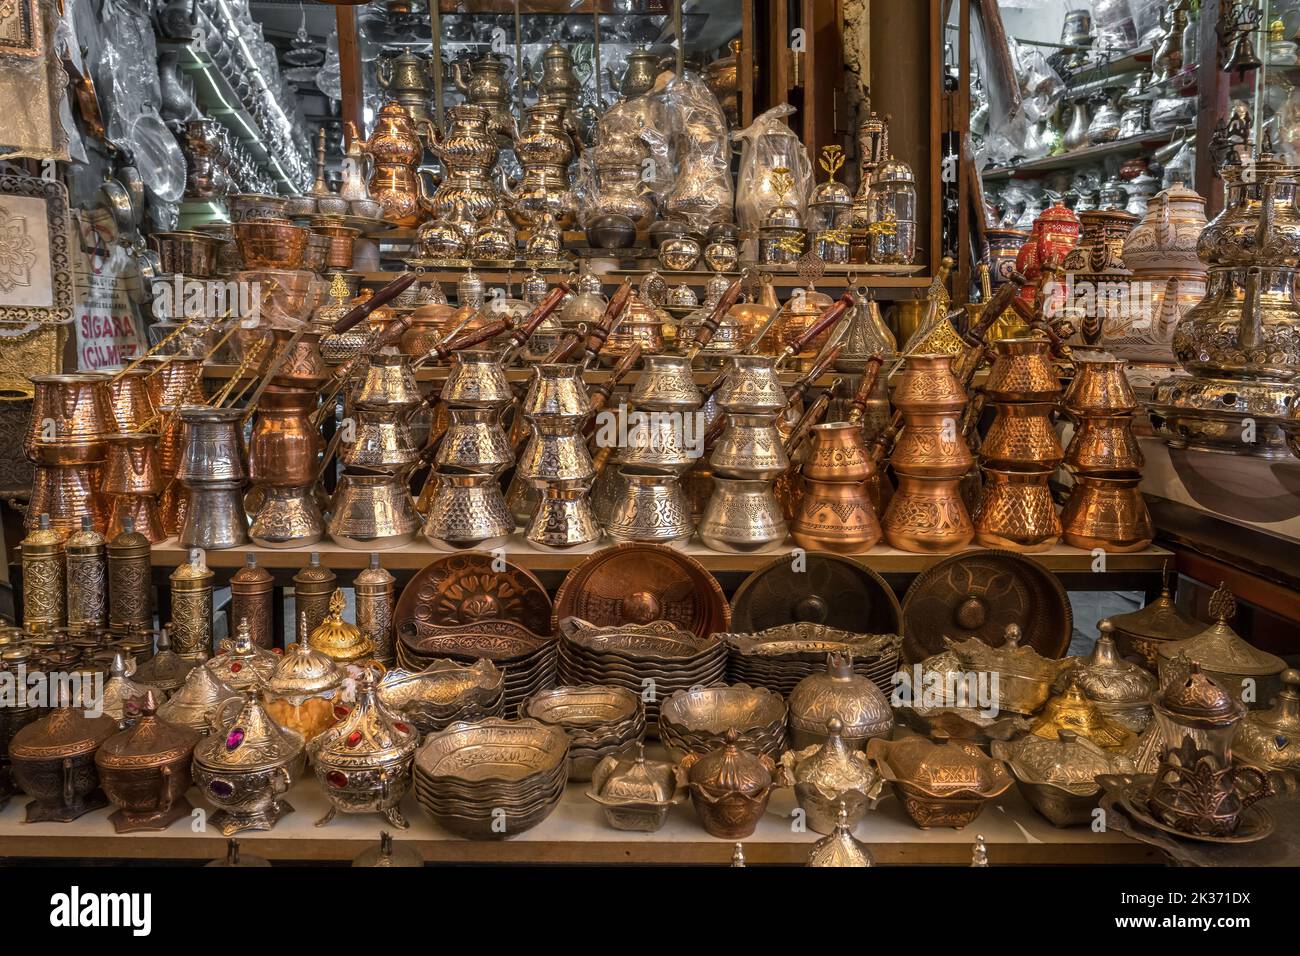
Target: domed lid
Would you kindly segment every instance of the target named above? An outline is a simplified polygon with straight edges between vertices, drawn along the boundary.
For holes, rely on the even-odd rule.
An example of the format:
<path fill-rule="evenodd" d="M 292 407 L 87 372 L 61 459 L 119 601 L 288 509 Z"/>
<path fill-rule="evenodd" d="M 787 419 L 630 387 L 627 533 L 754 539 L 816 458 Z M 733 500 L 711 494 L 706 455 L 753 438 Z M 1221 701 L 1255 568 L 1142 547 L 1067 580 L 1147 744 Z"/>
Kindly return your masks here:
<path fill-rule="evenodd" d="M 1086 697 L 1094 702 L 1110 704 L 1145 704 L 1156 689 L 1156 679 L 1149 671 L 1120 657 L 1113 636 L 1113 624 L 1104 618 L 1098 625 L 1100 635 L 1092 654 L 1084 661 L 1077 661 L 1062 674 L 1063 679 L 1066 675 L 1078 683 Z"/>
<path fill-rule="evenodd" d="M 1050 784 L 1080 795 L 1095 793 L 1100 789 L 1094 778 L 1106 774 L 1134 773 L 1136 768 L 1128 756 L 1108 752 L 1072 730 L 1062 729 L 1054 740 L 1032 734 L 1014 742 L 994 741 L 991 746 L 994 758 L 1005 760 L 1021 781 L 1033 784 Z"/>
<path fill-rule="evenodd" d="M 792 204 L 782 201 L 772 206 L 763 217 L 761 227 L 767 229 L 801 229 L 803 225 L 802 217 L 797 207 Z"/>
<path fill-rule="evenodd" d="M 838 806 L 837 821 L 832 833 L 816 842 L 810 852 L 808 867 L 869 867 L 875 865 L 875 861 L 866 844 L 853 837 L 849 826 L 848 811 L 842 800 Z"/>
<path fill-rule="evenodd" d="M 53 760 L 81 756 L 93 752 L 118 730 L 117 720 L 105 714 L 94 717 L 87 717 L 84 701 L 69 702 L 67 695 L 61 692 L 62 699 L 58 708 L 46 716 L 25 726 L 16 733 L 8 745 L 10 758 L 32 760 Z"/>
<path fill-rule="evenodd" d="M 320 562 L 320 554 L 312 551 L 308 565 L 296 573 L 293 579 L 296 588 L 307 585 L 314 594 L 325 590 L 324 585 L 328 585 L 332 589 L 337 578 L 333 571 L 322 566 Z"/>
<path fill-rule="evenodd" d="M 894 719 L 888 700 L 873 681 L 854 672 L 849 654 L 829 653 L 827 657 L 827 667 L 824 673 L 811 675 L 800 680 L 789 696 L 789 719 L 792 727 L 819 734 L 823 732 L 832 718 L 841 722 L 843 731 L 848 737 L 858 739 L 883 733 L 893 727 Z"/>
<path fill-rule="evenodd" d="M 1248 711 L 1237 733 L 1233 745 L 1233 758 L 1272 769 L 1300 769 L 1300 670 L 1289 668 L 1280 675 L 1284 686 L 1271 709 Z"/>
<path fill-rule="evenodd" d="M 241 620 L 237 635 L 233 641 L 224 641 L 220 651 L 203 665 L 213 671 L 223 682 L 237 691 L 241 691 L 269 680 L 281 661 L 281 656 L 253 644 L 247 620 Z"/>
<path fill-rule="evenodd" d="M 1076 681 L 1071 680 L 1063 693 L 1049 700 L 1031 728 L 1031 734 L 1049 739 L 1056 739 L 1061 731 L 1071 731 L 1105 749 L 1118 752 L 1126 750 L 1135 742 L 1135 734 L 1126 727 L 1103 714 L 1097 706 L 1086 697 Z"/>
<path fill-rule="evenodd" d="M 120 652 L 114 652 L 109 671 L 109 678 L 104 687 L 102 706 L 103 712 L 121 721 L 129 713 L 132 717 L 139 712 L 141 700 L 152 691 L 149 687 L 138 684 L 127 675 L 124 655 Z"/>
<path fill-rule="evenodd" d="M 1155 703 L 1156 708 L 1178 723 L 1196 728 L 1213 729 L 1229 726 L 1239 721 L 1245 712 L 1245 706 L 1209 676 L 1202 672 L 1200 663 L 1183 654 L 1177 654 L 1169 662 L 1165 684 Z"/>
<path fill-rule="evenodd" d="M 773 784 L 771 760 L 741 748 L 738 743 L 740 734 L 734 727 L 725 732 L 723 745 L 697 758 L 691 753 L 683 763 L 689 783 L 715 793 L 753 795 L 761 793 Z"/>
<path fill-rule="evenodd" d="M 159 635 L 157 652 L 149 659 L 140 665 L 133 676 L 137 684 L 148 684 L 166 693 L 180 687 L 195 667 L 195 662 L 182 658 L 170 649 L 170 642 L 167 629 L 163 628 Z"/>
<path fill-rule="evenodd" d="M 780 758 L 792 782 L 814 786 L 827 800 L 845 792 L 855 790 L 871 796 L 873 789 L 878 791 L 881 781 L 863 752 L 850 749 L 845 743 L 842 736 L 844 724 L 838 717 L 833 717 L 826 723 L 827 741 L 798 752 L 785 751 Z"/>
<path fill-rule="evenodd" d="M 24 556 L 32 558 L 41 557 L 48 557 L 64 552 L 64 538 L 62 534 L 52 529 L 50 516 L 43 512 L 38 519 L 38 528 L 30 533 L 20 544 Z"/>
<path fill-rule="evenodd" d="M 1211 597 L 1209 611 L 1216 622 L 1196 636 L 1179 642 L 1162 645 L 1158 649 L 1159 656 L 1166 661 L 1181 653 L 1199 664 L 1204 670 L 1216 674 L 1249 677 L 1271 676 L 1280 673 L 1286 666 L 1285 661 L 1275 655 L 1254 647 L 1244 640 L 1229 626 L 1228 621 L 1235 615 L 1236 605 L 1232 592 L 1224 584 Z"/>
<path fill-rule="evenodd" d="M 1157 600 L 1136 611 L 1111 617 L 1109 621 L 1113 630 L 1140 639 L 1159 641 L 1182 640 L 1199 634 L 1204 628 L 1204 624 L 1177 609 L 1167 584 Z"/>
<path fill-rule="evenodd" d="M 148 691 L 143 702 L 141 717 L 134 727 L 119 733 L 106 740 L 97 753 L 96 762 L 101 768 L 132 770 L 163 766 L 187 759 L 201 736 L 189 728 L 172 724 L 157 716 L 157 699 L 152 691 Z"/>
<path fill-rule="evenodd" d="M 391 573 L 380 566 L 380 556 L 373 552 L 370 556 L 369 566 L 355 577 L 353 586 L 362 587 L 369 587 L 386 586 L 394 584 L 395 580 Z"/>
<path fill-rule="evenodd" d="M 872 181 L 873 185 L 895 182 L 915 183 L 915 176 L 911 167 L 906 163 L 891 156 L 878 167 Z"/>
<path fill-rule="evenodd" d="M 67 553 L 96 553 L 106 545 L 106 538 L 94 529 L 92 519 L 88 514 L 81 517 L 80 530 L 70 535 L 66 540 L 65 549 Z"/>
<path fill-rule="evenodd" d="M 196 582 L 200 584 L 211 581 L 215 574 L 207 567 L 202 549 L 190 549 L 190 561 L 177 567 L 170 576 L 171 582 Z"/>
<path fill-rule="evenodd" d="M 991 672 L 1033 680 L 1049 682 L 1054 680 L 1060 666 L 1059 662 L 1041 656 L 1032 646 L 1020 644 L 1022 634 L 1018 625 L 1012 624 L 1006 627 L 1004 634 L 1004 643 L 996 648 L 977 638 L 970 638 L 959 643 L 945 636 L 945 645 L 957 654 L 963 665 L 970 670 Z"/>
<path fill-rule="evenodd" d="M 342 769 L 366 768 L 411 758 L 419 743 L 417 731 L 413 726 L 387 709 L 379 698 L 373 673 L 368 669 L 358 683 L 356 702 L 342 720 L 313 739 L 308 745 L 309 754 L 315 766 Z"/>
<path fill-rule="evenodd" d="M 672 800 L 675 789 L 672 765 L 664 762 L 646 760 L 643 742 L 638 741 L 632 757 L 616 755 L 605 757 L 593 772 L 591 798 L 604 805 L 619 806 L 630 804 L 666 804 Z"/>
<path fill-rule="evenodd" d="M 329 611 L 322 623 L 309 635 L 308 640 L 311 647 L 326 654 L 337 662 L 350 663 L 372 656 L 375 650 L 373 642 L 361 632 L 357 626 L 342 619 L 345 601 L 342 591 L 336 589 L 330 600 Z"/>
<path fill-rule="evenodd" d="M 299 641 L 286 648 L 285 653 L 266 683 L 266 694 L 276 697 L 322 694 L 335 689 L 342 683 L 346 675 L 330 656 L 314 648 L 307 642 Z"/>
<path fill-rule="evenodd" d="M 225 683 L 208 667 L 196 667 L 190 673 L 183 686 L 158 707 L 158 715 L 171 723 L 184 726 L 203 734 L 208 733 L 212 728 L 212 722 L 220 707 L 226 700 L 239 699 L 239 694 Z"/>
<path fill-rule="evenodd" d="M 195 748 L 195 761 L 213 770 L 252 771 L 287 765 L 298 757 L 304 749 L 304 739 L 301 734 L 276 724 L 259 701 L 256 692 L 250 689 L 242 700 L 242 706 L 237 711 L 229 700 L 222 704 L 217 715 L 217 732 L 200 742 Z"/>
<path fill-rule="evenodd" d="M 246 556 L 245 566 L 231 577 L 231 584 L 244 586 L 261 585 L 268 585 L 273 583 L 274 578 L 267 570 L 258 565 L 256 555 L 251 553 Z"/>
<path fill-rule="evenodd" d="M 1178 181 L 1156 195 L 1155 200 L 1160 201 L 1163 197 L 1163 201 L 1170 203 L 1194 203 L 1202 206 L 1206 205 L 1206 199 L 1193 189 L 1188 188 L 1182 181 Z"/>

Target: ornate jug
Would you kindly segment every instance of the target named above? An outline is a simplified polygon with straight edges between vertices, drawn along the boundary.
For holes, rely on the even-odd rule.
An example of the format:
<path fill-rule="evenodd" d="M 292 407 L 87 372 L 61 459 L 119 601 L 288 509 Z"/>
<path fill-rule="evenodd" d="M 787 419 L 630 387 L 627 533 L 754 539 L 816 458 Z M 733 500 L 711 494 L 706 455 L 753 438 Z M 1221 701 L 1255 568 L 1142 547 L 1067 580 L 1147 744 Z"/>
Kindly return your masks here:
<path fill-rule="evenodd" d="M 508 135 L 513 127 L 513 118 L 510 112 L 511 95 L 506 75 L 507 65 L 505 60 L 491 52 L 467 65 L 464 61 L 455 61 L 452 65 L 451 77 L 458 90 L 465 94 L 469 105 L 485 109 L 492 133 Z"/>
<path fill-rule="evenodd" d="M 497 201 L 490 174 L 496 163 L 498 146 L 492 124 L 492 114 L 485 106 L 473 102 L 447 109 L 448 130 L 442 135 L 432 126 L 428 127 L 429 148 L 445 165 L 447 173 L 430 200 L 429 208 L 433 215 L 446 218 L 451 215 L 457 202 L 462 202 L 470 215 L 476 220 L 484 218 L 496 209 Z"/>

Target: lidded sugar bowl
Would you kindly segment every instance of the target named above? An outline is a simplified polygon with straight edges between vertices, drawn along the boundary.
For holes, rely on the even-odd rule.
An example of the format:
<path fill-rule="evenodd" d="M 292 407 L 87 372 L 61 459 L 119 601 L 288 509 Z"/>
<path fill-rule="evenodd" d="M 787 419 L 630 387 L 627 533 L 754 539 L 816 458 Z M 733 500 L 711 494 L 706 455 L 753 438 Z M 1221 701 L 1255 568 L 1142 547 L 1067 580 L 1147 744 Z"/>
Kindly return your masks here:
<path fill-rule="evenodd" d="M 744 839 L 752 834 L 767 806 L 774 783 L 775 766 L 770 758 L 741 748 L 737 731 L 733 728 L 727 731 L 722 746 L 705 754 L 688 753 L 679 766 L 679 781 L 689 788 L 693 804 L 705 830 L 714 837 L 730 840 Z"/>
<path fill-rule="evenodd" d="M 831 652 L 827 657 L 826 672 L 802 678 L 790 693 L 788 704 L 792 744 L 796 748 L 805 748 L 829 741 L 828 724 L 833 719 L 839 721 L 843 742 L 851 748 L 861 749 L 869 739 L 889 735 L 894 726 L 894 717 L 888 700 L 873 681 L 854 672 L 850 656 Z"/>
<path fill-rule="evenodd" d="M 1113 624 L 1104 618 L 1098 625 L 1100 635 L 1091 657 L 1070 660 L 1063 668 L 1057 686 L 1061 689 L 1069 679 L 1077 682 L 1085 697 L 1103 713 L 1136 732 L 1141 732 L 1151 720 L 1152 713 L 1150 699 L 1157 687 L 1154 675 L 1138 665 L 1125 660 L 1120 656 L 1113 637 Z"/>
<path fill-rule="evenodd" d="M 996 740 L 991 743 L 992 755 L 1008 764 L 1028 802 L 1056 827 L 1090 824 L 1102 788 L 1095 779 L 1101 775 L 1135 773 L 1135 765 L 1127 756 L 1108 752 L 1070 730 L 1061 730 L 1055 740 L 1033 735 L 1012 742 Z"/>
<path fill-rule="evenodd" d="M 308 745 L 308 753 L 317 778 L 332 806 L 317 825 L 325 825 L 340 811 L 347 813 L 380 813 L 391 825 L 404 829 L 409 826 L 398 807 L 411 785 L 413 760 L 419 741 L 416 728 L 390 711 L 380 700 L 372 673 L 368 670 L 358 685 L 356 704 L 339 723 L 323 732 Z"/>
<path fill-rule="evenodd" d="M 1011 786 L 1013 779 L 1002 762 L 988 757 L 975 745 L 967 742 L 947 741 L 936 744 L 922 737 L 915 736 L 892 742 L 879 738 L 870 741 L 866 752 L 884 778 L 893 783 L 910 818 L 921 828 L 940 826 L 961 828 L 974 821 L 988 800 L 1001 795 Z"/>
<path fill-rule="evenodd" d="M 1136 742 L 1136 734 L 1124 724 L 1107 716 L 1085 696 L 1077 681 L 1070 679 L 1065 685 L 1063 692 L 1051 698 L 1031 727 L 1031 734 L 1049 739 L 1056 739 L 1062 731 L 1071 731 L 1108 751 L 1122 753 L 1130 751 Z"/>
<path fill-rule="evenodd" d="M 119 808 L 109 817 L 117 833 L 145 830 L 161 830 L 191 813 L 192 808 L 185 795 L 191 784 L 191 764 L 194 747 L 202 736 L 192 729 L 172 724 L 157 716 L 156 696 L 149 690 L 144 700 L 141 716 L 136 725 L 108 738 L 94 756 L 102 787 L 109 800 Z"/>
<path fill-rule="evenodd" d="M 13 780 L 33 801 L 26 807 L 26 822 L 69 822 L 92 810 L 105 806 L 107 802 L 101 790 L 95 759 L 96 750 L 119 729 L 116 720 L 106 715 L 90 717 L 80 703 L 66 703 L 46 716 L 25 726 L 15 734 L 9 744 L 9 756 Z"/>
<path fill-rule="evenodd" d="M 787 751 L 780 756 L 784 782 L 794 787 L 797 805 L 804 810 L 809 828 L 818 833 L 827 834 L 832 833 L 839 812 L 843 810 L 845 825 L 850 828 L 862 819 L 878 798 L 884 782 L 861 750 L 850 749 L 842 737 L 843 723 L 835 716 L 826 725 L 827 738 L 824 743 L 795 751 Z"/>
<path fill-rule="evenodd" d="M 1003 646 L 995 648 L 977 638 L 957 642 L 945 637 L 945 645 L 956 654 L 964 667 L 971 671 L 998 674 L 997 703 L 1000 710 L 1029 715 L 1035 713 L 1046 703 L 1060 669 L 1060 662 L 1043 657 L 1032 647 L 1020 644 L 1021 632 L 1018 625 L 1007 625 Z"/>
<path fill-rule="evenodd" d="M 615 829 L 628 831 L 655 832 L 663 826 L 670 808 L 678 802 L 674 795 L 676 788 L 675 771 L 671 763 L 646 759 L 643 743 L 638 742 L 633 755 L 607 755 L 593 770 L 591 786 L 586 795 L 603 808 L 606 821 Z"/>
<path fill-rule="evenodd" d="M 842 803 L 837 809 L 836 821 L 831 834 L 816 842 L 810 852 L 808 866 L 837 868 L 846 867 L 870 867 L 875 865 L 874 858 L 866 844 L 853 837 L 847 810 Z"/>
<path fill-rule="evenodd" d="M 309 634 L 308 642 L 311 647 L 323 653 L 341 665 L 356 663 L 372 658 L 375 651 L 374 643 L 361 632 L 357 626 L 343 620 L 342 616 L 345 604 L 343 591 L 336 589 L 330 598 L 329 611 L 322 623 Z"/>
<path fill-rule="evenodd" d="M 202 665 L 212 670 L 222 682 L 234 690 L 240 692 L 259 686 L 270 678 L 281 661 L 280 655 L 257 646 L 253 643 L 246 622 L 241 622 L 238 633 L 233 641 L 223 643 L 222 651 Z"/>
<path fill-rule="evenodd" d="M 171 724 L 188 728 L 203 736 L 212 733 L 216 717 L 225 701 L 232 699 L 241 699 L 241 695 L 222 681 L 209 667 L 196 667 L 190 673 L 183 686 L 157 708 L 157 715 Z"/>
<path fill-rule="evenodd" d="M 1291 771 L 1300 770 L 1300 671 L 1289 668 L 1280 676 L 1284 686 L 1272 708 L 1248 712 L 1237 729 L 1232 746 L 1233 759 L 1266 769 Z"/>
<path fill-rule="evenodd" d="M 221 705 L 214 727 L 215 732 L 196 746 L 192 771 L 195 784 L 219 809 L 208 821 L 226 836 L 245 830 L 269 830 L 283 816 L 294 809 L 282 798 L 304 770 L 304 740 L 301 734 L 276 724 L 251 689 L 243 699 L 235 698 Z"/>
<path fill-rule="evenodd" d="M 271 717 L 281 725 L 297 731 L 309 742 L 336 722 L 335 701 L 345 677 L 344 671 L 332 658 L 302 640 L 290 645 L 261 690 L 262 701 Z"/>

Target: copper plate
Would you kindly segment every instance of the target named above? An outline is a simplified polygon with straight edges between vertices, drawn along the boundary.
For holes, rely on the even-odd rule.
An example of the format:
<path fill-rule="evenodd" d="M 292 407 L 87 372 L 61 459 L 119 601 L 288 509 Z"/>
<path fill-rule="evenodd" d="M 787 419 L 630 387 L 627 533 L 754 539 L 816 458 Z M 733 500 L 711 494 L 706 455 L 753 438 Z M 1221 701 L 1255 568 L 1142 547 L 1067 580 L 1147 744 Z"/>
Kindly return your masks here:
<path fill-rule="evenodd" d="M 1031 646 L 1042 656 L 1058 660 L 1068 649 L 1072 631 L 1072 611 L 1064 588 L 1056 577 L 1033 560 L 1013 552 L 998 550 L 974 550 L 950 556 L 917 577 L 904 597 L 902 616 L 903 656 L 906 663 L 915 663 L 945 650 L 944 636 L 958 641 L 975 638 L 995 647 L 1002 646 L 1007 625 L 1016 624 L 1021 628 L 1021 644 Z"/>
<path fill-rule="evenodd" d="M 449 555 L 434 561 L 416 574 L 403 590 L 394 610 L 393 622 L 396 633 L 401 634 L 405 623 L 413 622 L 416 627 L 467 624 L 489 620 L 509 620 L 520 624 L 536 634 L 544 636 L 553 633 L 551 602 L 541 582 L 529 571 L 506 561 L 502 571 L 493 570 L 494 556 L 483 552 L 463 552 Z"/>
<path fill-rule="evenodd" d="M 603 549 L 584 560 L 567 575 L 557 592 L 551 626 L 556 629 L 560 620 L 573 616 L 600 627 L 666 620 L 701 637 L 728 629 L 731 613 L 720 585 L 697 561 L 663 545 L 625 544 Z"/>
<path fill-rule="evenodd" d="M 749 576 L 736 591 L 732 603 L 732 630 L 738 633 L 751 633 L 793 623 L 814 623 L 856 633 L 899 633 L 903 616 L 897 597 L 881 575 L 851 558 L 824 552 L 806 552 L 802 570 L 796 570 L 793 557 L 789 555 L 778 557 Z"/>

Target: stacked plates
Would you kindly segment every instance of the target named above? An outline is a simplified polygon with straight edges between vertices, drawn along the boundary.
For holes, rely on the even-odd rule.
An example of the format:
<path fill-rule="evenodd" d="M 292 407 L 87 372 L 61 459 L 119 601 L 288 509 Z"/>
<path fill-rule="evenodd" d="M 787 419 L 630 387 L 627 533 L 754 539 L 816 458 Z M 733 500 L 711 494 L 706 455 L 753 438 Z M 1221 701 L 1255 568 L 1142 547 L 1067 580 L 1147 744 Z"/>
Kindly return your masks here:
<path fill-rule="evenodd" d="M 564 730 L 529 719 L 515 721 L 491 718 L 478 722 L 458 722 L 427 738 L 415 756 L 414 787 L 418 803 L 439 826 L 467 839 L 505 839 L 528 830 L 546 818 L 557 805 L 567 781 L 568 738 Z"/>
<path fill-rule="evenodd" d="M 902 639 L 896 634 L 859 634 L 810 623 L 797 623 L 774 627 L 755 633 L 733 633 L 716 635 L 727 646 L 727 679 L 769 689 L 787 697 L 804 677 L 825 672 L 828 653 L 848 654 L 852 657 L 855 672 L 872 680 L 887 698 L 893 693 L 892 676 L 898 668 Z"/>
<path fill-rule="evenodd" d="M 380 681 L 378 691 L 380 700 L 393 711 L 402 714 L 423 735 L 443 730 L 452 723 L 501 716 L 504 708 L 504 675 L 490 660 L 482 659 L 469 666 L 449 659 L 435 661 L 422 671 L 412 672 L 399 668 L 388 671 Z"/>
<path fill-rule="evenodd" d="M 535 719 L 547 725 L 561 727 L 569 736 L 569 780 L 590 781 L 595 767 L 604 757 L 619 754 L 642 740 L 646 731 L 645 710 L 640 695 L 623 687 L 609 685 L 557 686 L 530 697 L 520 708 L 520 717 Z"/>
<path fill-rule="evenodd" d="M 787 707 L 781 694 L 741 683 L 677 691 L 662 702 L 659 715 L 660 739 L 675 762 L 692 753 L 702 755 L 723 746 L 728 729 L 736 729 L 745 747 L 778 760 L 786 744 Z"/>
<path fill-rule="evenodd" d="M 670 622 L 660 621 L 644 625 L 627 624 L 608 627 L 598 627 L 578 618 L 569 617 L 560 621 L 559 680 L 565 684 L 603 684 L 626 688 L 644 700 L 647 732 L 656 733 L 660 702 L 676 691 L 719 683 L 723 680 L 726 662 L 725 646 L 713 636 L 703 637 L 679 629 Z M 653 695 L 645 695 L 648 688 L 653 688 Z"/>
<path fill-rule="evenodd" d="M 481 659 L 487 659 L 504 673 L 504 711 L 512 714 L 525 699 L 555 683 L 557 660 L 557 640 L 553 637 L 543 637 L 512 621 L 492 620 L 468 624 L 443 626 L 421 625 L 418 632 L 409 626 L 400 628 L 397 646 L 397 659 L 400 666 L 410 671 L 423 670 L 438 659 L 445 658 L 463 664 L 472 664 Z"/>

